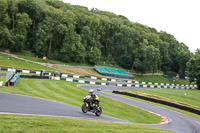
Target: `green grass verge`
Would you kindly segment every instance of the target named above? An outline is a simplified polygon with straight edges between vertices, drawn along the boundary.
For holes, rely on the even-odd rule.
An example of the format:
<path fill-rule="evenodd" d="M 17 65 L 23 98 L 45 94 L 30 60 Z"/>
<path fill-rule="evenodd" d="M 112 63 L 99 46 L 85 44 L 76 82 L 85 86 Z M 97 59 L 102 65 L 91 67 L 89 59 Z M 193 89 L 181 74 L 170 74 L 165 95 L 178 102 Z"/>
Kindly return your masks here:
<path fill-rule="evenodd" d="M 43 60 L 42 58 L 36 58 L 36 56 L 30 56 L 18 54 L 16 55 L 18 56 L 25 59 L 37 62 L 43 63 L 58 64 L 62 64 L 76 66 L 93 66 L 88 64 L 82 63 L 68 63 L 60 61 L 48 59 L 47 57 L 47 60 Z"/>
<path fill-rule="evenodd" d="M 1 120 L 0 128 L 0 132 L 3 133 L 18 133 L 27 132 L 34 133 L 38 132 L 41 133 L 45 132 L 52 133 L 63 133 L 61 132 L 78 133 L 86 132 L 89 133 L 108 133 L 106 132 L 113 133 L 125 133 L 123 132 L 129 133 L 133 133 L 131 132 L 138 133 L 170 133 L 171 131 L 164 130 L 156 128 L 141 125 L 131 124 L 117 123 L 91 120 L 77 119 L 70 118 L 52 117 L 42 116 L 20 115 L 14 115 L 0 114 L 0 122 Z"/>
<path fill-rule="evenodd" d="M 134 80 L 145 82 L 160 83 L 165 83 L 174 84 L 172 83 L 177 84 L 189 84 L 189 81 L 184 79 L 178 79 L 174 81 L 176 82 L 173 82 L 173 81 L 163 77 L 164 76 L 154 75 L 134 75 Z"/>
<path fill-rule="evenodd" d="M 0 91 L 1 91 L 20 94 L 34 96 L 56 101 L 65 103 L 79 107 L 83 104 L 83 97 L 85 97 L 88 93 L 88 91 L 77 87 L 77 83 L 71 82 L 62 81 L 34 79 L 22 79 L 21 77 L 15 87 L 5 87 L 7 86 L 0 87 Z M 104 114 L 122 119 L 132 122 L 137 123 L 144 123 L 148 124 L 157 123 L 161 122 L 161 118 L 148 112 L 121 102 L 105 97 L 100 95 L 101 105 L 103 110 L 103 114 Z"/>
<path fill-rule="evenodd" d="M 200 103 L 196 101 L 200 101 L 200 92 L 199 90 L 193 91 L 195 90 L 179 89 L 161 89 L 156 88 L 152 89 L 129 89 L 124 91 L 131 92 L 138 92 L 152 95 L 159 96 L 180 102 L 189 104 L 195 106 L 200 107 Z"/>
<path fill-rule="evenodd" d="M 44 63 L 57 64 L 66 64 L 66 63 L 54 60 L 49 60 L 51 59 L 44 60 L 41 58 L 37 58 L 32 56 L 18 55 L 16 56 L 18 56 L 25 59 L 37 62 Z"/>
<path fill-rule="evenodd" d="M 51 68 L 41 65 L 37 64 L 22 60 L 14 58 L 10 56 L 2 54 L 0 54 L 0 66 L 13 67 L 18 68 L 31 69 L 44 70 L 55 71 L 55 69 Z"/>
<path fill-rule="evenodd" d="M 195 118 L 200 119 L 200 115 L 195 114 L 190 112 L 179 109 L 165 105 L 161 104 L 148 101 L 133 97 L 129 96 L 123 95 L 112 93 L 112 91 L 103 91 L 111 94 L 117 95 L 128 98 L 139 101 L 144 102 L 155 105 L 170 109 L 171 110 L 175 110 L 173 111 L 179 112 L 183 114 L 185 114 Z"/>

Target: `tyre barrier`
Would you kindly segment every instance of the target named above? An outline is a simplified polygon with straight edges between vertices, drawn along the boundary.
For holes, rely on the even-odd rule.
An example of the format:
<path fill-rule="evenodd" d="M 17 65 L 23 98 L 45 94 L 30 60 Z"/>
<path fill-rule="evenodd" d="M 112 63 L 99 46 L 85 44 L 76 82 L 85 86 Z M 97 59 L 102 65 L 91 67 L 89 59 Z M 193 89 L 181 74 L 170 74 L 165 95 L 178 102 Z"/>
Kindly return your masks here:
<path fill-rule="evenodd" d="M 200 108 L 196 107 L 192 106 L 194 107 L 189 107 L 189 104 L 188 106 L 185 104 L 183 103 L 182 105 L 181 103 L 179 104 L 172 102 L 162 100 L 149 97 L 145 96 L 143 96 L 136 94 L 126 92 L 118 91 L 113 91 L 113 93 L 118 94 L 120 94 L 133 97 L 149 101 L 165 105 L 173 107 L 186 111 L 196 114 L 200 115 Z"/>
<path fill-rule="evenodd" d="M 92 81 L 88 81 L 75 79 L 65 78 L 56 77 L 52 76 L 51 78 L 50 76 L 50 79 L 55 80 L 61 80 L 73 82 L 84 83 L 92 84 L 103 85 L 109 85 L 109 83 L 96 82 Z"/>
<path fill-rule="evenodd" d="M 20 78 L 30 78 L 43 79 L 49 79 L 49 76 L 45 76 L 31 75 L 20 75 Z"/>
<path fill-rule="evenodd" d="M 91 76 L 86 76 L 72 75 L 64 74 L 60 73 L 58 74 L 51 72 L 36 71 L 30 70 L 24 70 L 16 69 L 6 68 L 0 67 L 0 70 L 5 71 L 10 71 L 12 70 L 17 73 L 18 72 L 25 73 L 40 74 L 42 76 L 43 74 L 43 76 L 47 75 L 52 76 L 57 76 L 61 78 L 63 77 L 80 78 L 88 78 L 96 80 L 108 81 L 115 82 L 124 82 L 137 84 L 141 84 L 145 86 L 145 85 L 164 86 L 169 86 L 171 87 L 167 87 L 167 88 L 171 88 L 172 85 L 174 88 L 174 86 L 178 86 L 180 88 L 186 87 L 184 88 L 189 89 L 189 87 L 193 88 L 197 88 L 197 85 L 193 85 L 179 84 L 174 84 L 160 83 L 144 82 L 128 80 L 120 80 L 108 78 L 97 77 Z M 121 85 L 124 87 L 127 85 L 123 84 Z M 127 84 L 128 87 L 131 87 L 130 84 Z M 157 87 L 152 87 L 155 88 Z M 134 85 L 133 87 L 135 87 Z M 158 86 L 157 88 L 159 88 Z M 119 85 L 120 87 L 120 84 Z"/>
<path fill-rule="evenodd" d="M 116 84 L 116 86 L 121 87 L 134 87 L 149 88 L 163 88 L 178 89 L 197 89 L 197 86 L 191 86 L 193 87 L 187 86 L 171 86 L 157 85 L 145 85 L 141 84 L 143 85 L 139 84 Z"/>

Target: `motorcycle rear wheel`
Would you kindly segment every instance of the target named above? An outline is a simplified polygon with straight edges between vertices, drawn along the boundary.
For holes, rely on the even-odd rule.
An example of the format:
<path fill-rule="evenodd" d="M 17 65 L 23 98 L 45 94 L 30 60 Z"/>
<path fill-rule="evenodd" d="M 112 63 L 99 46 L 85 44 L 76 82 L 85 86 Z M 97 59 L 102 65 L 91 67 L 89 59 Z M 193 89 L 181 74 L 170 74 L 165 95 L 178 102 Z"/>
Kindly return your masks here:
<path fill-rule="evenodd" d="M 87 113 L 88 109 L 85 103 L 82 105 L 82 111 L 83 113 Z"/>

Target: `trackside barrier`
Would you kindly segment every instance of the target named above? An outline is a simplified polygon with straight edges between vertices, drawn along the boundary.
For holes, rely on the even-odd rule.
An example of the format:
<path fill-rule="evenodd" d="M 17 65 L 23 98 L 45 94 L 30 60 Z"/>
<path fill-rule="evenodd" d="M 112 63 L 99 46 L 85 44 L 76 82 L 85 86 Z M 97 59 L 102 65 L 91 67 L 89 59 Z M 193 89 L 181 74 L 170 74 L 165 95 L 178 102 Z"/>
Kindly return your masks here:
<path fill-rule="evenodd" d="M 178 88 L 176 87 L 182 88 L 184 87 L 188 89 L 188 88 L 192 87 L 190 88 L 197 88 L 197 85 L 192 85 L 180 84 L 176 84 L 160 83 L 144 82 L 137 81 L 123 80 L 122 81 L 122 82 L 133 83 L 137 86 L 133 86 L 133 87 L 137 87 L 141 86 L 143 87 L 148 86 L 149 88 L 149 86 L 153 88 L 155 88 L 155 86 L 157 86 L 159 87 L 157 88 L 162 88 L 160 87 L 159 86 L 164 86 L 164 88 L 171 88 L 171 86 L 175 87 Z M 96 80 L 110 81 L 113 82 L 120 82 L 120 80 L 115 79 L 105 78 L 90 76 L 85 76 L 85 78 L 88 78 Z M 119 86 L 123 85 L 121 86 L 125 87 L 127 86 L 130 87 L 133 85 L 127 84 L 119 84 Z M 140 85 L 141 84 L 143 85 Z"/>
<path fill-rule="evenodd" d="M 127 83 L 142 84 L 151 85 L 155 85 L 168 86 L 178 86 L 185 87 L 183 86 L 188 87 L 197 87 L 197 85 L 193 85 L 179 84 L 175 84 L 161 83 L 157 83 L 147 82 L 133 81 L 126 80 Z"/>
<path fill-rule="evenodd" d="M 84 83 L 92 84 L 103 85 L 109 85 L 109 83 L 96 82 L 92 81 L 88 81 L 75 79 L 65 78 L 55 77 L 53 76 L 49 79 L 56 80 L 61 80 L 73 82 Z"/>
<path fill-rule="evenodd" d="M 0 70 L 5 71 L 9 71 L 13 70 L 11 71 L 18 73 L 16 72 L 25 73 L 30 73 L 34 74 L 41 75 L 42 71 L 25 70 L 16 69 L 8 68 L 4 68 L 0 67 Z M 62 74 L 61 78 L 62 77 L 66 77 L 79 78 L 85 78 L 85 76 L 73 75 Z M 57 74 L 49 72 L 46 72 L 42 75 L 47 75 L 52 76 L 52 75 L 56 76 L 60 76 L 60 74 Z"/>
<path fill-rule="evenodd" d="M 20 75 L 20 78 L 31 78 L 44 79 L 49 79 L 49 76 L 45 76 L 31 75 Z"/>
<path fill-rule="evenodd" d="M 121 80 L 107 78 L 103 78 L 91 76 L 86 76 L 84 77 L 96 80 L 101 80 L 115 82 L 121 82 L 134 83 L 137 87 L 142 86 L 150 86 L 148 85 L 153 86 L 153 85 L 156 86 L 170 86 L 168 87 L 173 86 L 173 87 L 175 86 L 179 86 L 180 88 L 183 87 L 188 87 L 186 88 L 191 87 L 197 88 L 197 85 L 192 85 L 180 84 L 176 84 L 160 83 L 144 82 L 137 81 L 125 80 L 119 81 Z M 131 86 L 130 84 L 119 84 L 120 87 L 122 85 L 124 87 L 129 86 L 127 87 L 131 87 Z M 156 87 L 151 87 L 154 88 Z M 133 87 L 135 87 L 134 85 Z M 141 84 L 143 85 L 140 85 Z"/>
<path fill-rule="evenodd" d="M 195 89 L 198 87 L 194 86 L 193 87 L 187 86 L 189 87 L 181 86 L 171 86 L 157 85 L 148 85 L 134 84 L 116 84 L 116 86 L 121 87 L 135 87 L 150 88 L 167 88 L 182 89 Z"/>
<path fill-rule="evenodd" d="M 117 79 L 104 78 L 91 76 L 86 76 L 74 75 L 62 74 L 61 78 L 62 77 L 66 77 L 75 78 L 87 78 L 99 80 L 108 81 L 117 82 Z M 38 74 L 38 75 L 41 74 L 41 71 L 26 70 L 13 69 L 9 68 L 4 68 L 0 67 L 0 70 L 5 71 L 11 71 L 11 70 L 15 72 L 27 73 Z M 46 71 L 44 75 L 46 75 L 53 76 L 51 75 L 56 76 L 61 76 L 58 74 L 47 72 Z"/>
<path fill-rule="evenodd" d="M 110 81 L 113 82 L 125 82 L 132 84 L 132 83 L 135 84 L 141 84 L 145 86 L 145 85 L 149 86 L 147 85 L 162 86 L 177 86 L 181 88 L 182 87 L 186 87 L 186 88 L 190 87 L 197 88 L 197 85 L 192 85 L 180 84 L 176 84 L 160 83 L 144 82 L 137 81 L 127 80 L 120 80 L 108 78 L 97 77 L 91 76 L 86 76 L 72 75 L 62 74 L 60 78 L 64 77 L 79 78 L 88 78 L 96 80 Z M 37 74 L 41 74 L 41 71 L 25 70 L 14 69 L 8 68 L 4 68 L 0 67 L 0 70 L 5 71 L 9 71 L 14 70 L 14 72 L 28 73 Z M 59 76 L 61 75 L 49 72 L 45 72 L 44 76 L 45 75 L 54 76 Z M 150 88 L 154 88 L 156 87 L 152 87 Z M 127 85 L 130 86 L 129 84 Z M 134 85 L 133 87 L 135 87 Z"/>
<path fill-rule="evenodd" d="M 91 78 L 89 79 L 99 80 L 108 81 L 117 82 L 117 79 L 104 78 L 91 76 L 85 76 L 85 78 Z"/>
<path fill-rule="evenodd" d="M 153 102 L 162 104 L 173 107 L 183 110 L 194 113 L 200 115 L 200 108 L 194 106 L 178 103 L 177 103 L 170 101 L 166 101 L 161 99 L 157 99 L 152 97 L 145 96 L 131 93 L 119 91 L 113 91 L 113 93 L 125 95 L 138 98 Z"/>

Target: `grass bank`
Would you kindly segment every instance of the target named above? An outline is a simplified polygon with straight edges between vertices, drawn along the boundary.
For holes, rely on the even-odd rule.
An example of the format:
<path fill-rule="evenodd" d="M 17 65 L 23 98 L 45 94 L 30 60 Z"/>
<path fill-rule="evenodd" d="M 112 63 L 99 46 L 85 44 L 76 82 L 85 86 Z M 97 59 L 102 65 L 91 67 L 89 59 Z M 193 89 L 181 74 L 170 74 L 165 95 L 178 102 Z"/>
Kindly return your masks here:
<path fill-rule="evenodd" d="M 200 107 L 200 103 L 197 101 L 200 101 L 200 92 L 199 90 L 193 91 L 195 90 L 181 89 L 161 89 L 155 88 L 153 89 L 132 89 L 126 90 L 124 91 L 131 92 L 138 92 L 142 94 L 142 93 L 151 95 L 158 96 L 170 99 L 174 101 L 180 102 L 188 104 L 195 106 Z"/>
<path fill-rule="evenodd" d="M 44 70 L 55 71 L 55 69 L 51 68 L 41 65 L 37 64 L 22 60 L 14 58 L 10 56 L 2 54 L 0 54 L 0 66 L 13 67 L 18 68 L 31 69 Z"/>
<path fill-rule="evenodd" d="M 133 97 L 119 94 L 112 93 L 112 91 L 104 91 L 111 94 L 117 95 L 128 98 L 139 101 L 144 102 L 155 105 L 167 108 L 171 110 L 173 110 L 187 115 L 195 118 L 200 119 L 200 115 L 195 114 L 190 112 L 179 109 L 165 105 L 157 103 L 152 102 L 138 98 Z"/>
<path fill-rule="evenodd" d="M 51 80 L 29 79 L 22 79 L 21 77 L 15 87 L 5 87 L 7 86 L 0 87 L 0 91 L 14 93 L 39 97 L 64 103 L 65 103 L 79 107 L 83 104 L 83 97 L 85 97 L 88 93 L 88 91 L 77 87 L 77 83 L 72 82 L 60 81 Z M 147 123 L 145 124 L 159 123 L 161 122 L 161 118 L 148 112 L 121 102 L 105 97 L 100 95 L 101 105 L 103 109 L 103 114 L 115 117 L 136 123 Z"/>
<path fill-rule="evenodd" d="M 37 58 L 35 57 L 37 56 L 32 56 L 31 54 L 31 56 L 26 54 L 18 53 L 17 52 L 17 56 L 18 56 L 25 59 L 37 62 L 43 63 L 58 64 L 62 64 L 76 66 L 91 66 L 91 65 L 83 63 L 68 63 L 60 61 L 48 59 L 48 58 L 45 60 L 44 61 L 41 57 Z"/>
<path fill-rule="evenodd" d="M 77 75 L 86 76 L 84 75 L 89 75 L 98 76 L 98 77 L 102 75 L 99 75 L 94 69 L 90 68 L 83 68 L 77 67 L 67 66 L 53 65 L 53 68 L 60 70 L 63 72 L 70 74 Z"/>
<path fill-rule="evenodd" d="M 134 80 L 145 82 L 160 83 L 165 83 L 174 84 L 172 83 L 177 84 L 189 84 L 189 81 L 184 79 L 176 79 L 173 83 L 173 81 L 163 77 L 164 76 L 154 75 L 134 75 Z"/>
<path fill-rule="evenodd" d="M 109 132 L 114 133 L 125 133 L 123 132 L 129 133 L 133 133 L 131 132 L 138 133 L 170 133 L 171 131 L 164 130 L 156 128 L 139 125 L 133 124 L 116 123 L 112 122 L 97 121 L 91 120 L 76 119 L 70 118 L 51 117 L 41 116 L 32 116 L 18 115 L 14 115 L 0 114 L 0 122 L 1 120 L 0 128 L 0 132 L 3 133 L 11 133 L 15 132 L 16 133 L 29 132 L 33 133 L 38 132 L 59 133 L 64 132 L 83 133 L 81 132 L 94 133 L 105 133 Z"/>
<path fill-rule="evenodd" d="M 52 68 L 34 63 L 33 63 L 26 61 L 14 58 L 8 55 L 2 54 L 0 54 L 0 66 L 11 67 L 19 68 L 24 69 L 31 69 L 42 70 L 57 71 L 55 70 L 60 71 L 64 73 L 80 75 L 89 75 L 100 76 L 97 72 L 92 69 L 88 68 L 83 68 L 75 67 L 76 65 L 81 65 L 85 65 L 83 64 L 77 64 L 75 65 L 73 64 L 69 64 L 72 65 L 74 65 L 75 66 L 74 67 L 67 66 L 52 65 Z M 48 62 L 52 64 L 67 64 L 67 63 L 62 62 L 58 61 L 50 60 L 45 61 L 40 58 L 37 59 L 36 57 L 26 56 L 20 55 L 19 57 L 33 61 L 43 63 L 48 63 Z"/>

